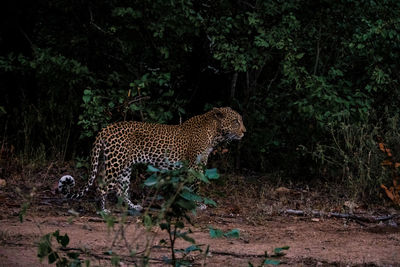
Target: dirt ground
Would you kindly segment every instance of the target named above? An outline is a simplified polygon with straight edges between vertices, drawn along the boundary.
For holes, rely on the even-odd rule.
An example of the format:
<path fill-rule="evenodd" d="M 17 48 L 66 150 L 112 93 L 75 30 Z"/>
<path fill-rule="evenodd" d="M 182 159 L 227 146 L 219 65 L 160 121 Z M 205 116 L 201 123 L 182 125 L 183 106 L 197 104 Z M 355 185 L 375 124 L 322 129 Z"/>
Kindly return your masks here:
<path fill-rule="evenodd" d="M 191 252 L 187 258 L 195 266 L 249 266 L 249 262 L 258 267 L 265 259 L 265 250 L 271 255 L 276 247 L 290 246 L 285 256 L 279 258 L 281 266 L 400 266 L 400 218 L 398 210 L 388 207 L 366 207 L 347 201 L 330 202 L 324 192 L 287 186 L 278 188 L 274 185 L 266 184 L 262 186 L 242 180 L 235 185 L 247 190 L 235 190 L 231 195 L 222 194 L 217 187 L 212 189 L 213 198 L 218 204 L 217 208 L 210 207 L 192 216 L 191 235 L 203 250 L 209 245 L 209 253 Z M 0 266 L 47 266 L 47 260 L 40 262 L 37 255 L 40 236 L 59 230 L 62 235 L 67 233 L 70 239 L 68 246 L 72 251 L 81 251 L 81 259 L 89 259 L 92 266 L 111 266 L 111 256 L 104 253 L 111 250 L 120 257 L 120 266 L 134 266 L 138 258 L 130 255 L 131 250 L 137 251 L 137 255 L 142 255 L 147 243 L 151 249 L 151 266 L 164 266 L 162 259 L 170 256 L 169 248 L 159 242 L 163 239 L 168 239 L 166 233 L 157 229 L 147 232 L 138 216 L 130 216 L 125 224 L 117 223 L 111 229 L 94 211 L 95 205 L 90 196 L 77 203 L 70 203 L 58 200 L 59 196 L 54 194 L 52 186 L 40 182 L 31 184 L 18 181 L 23 186 L 20 190 L 15 190 L 16 185 L 9 182 L 0 191 Z M 238 229 L 240 233 L 240 238 L 210 238 L 209 226 L 226 231 Z M 336 218 L 328 216 L 328 212 L 337 212 L 343 214 L 354 214 L 363 218 L 372 218 L 376 221 L 361 220 L 356 218 Z M 31 203 L 21 224 L 19 218 L 21 204 L 29 199 Z M 304 210 L 306 215 L 300 216 L 284 213 L 289 209 Z M 176 248 L 186 248 L 192 244 L 179 239 Z M 322 216 L 313 216 L 311 210 L 319 210 L 325 212 Z M 40 188 L 39 193 L 29 193 L 33 187 Z M 380 216 L 394 215 L 390 219 L 379 220 Z M 71 208 L 79 211 L 79 215 L 70 213 Z M 60 247 L 53 242 L 55 249 Z"/>

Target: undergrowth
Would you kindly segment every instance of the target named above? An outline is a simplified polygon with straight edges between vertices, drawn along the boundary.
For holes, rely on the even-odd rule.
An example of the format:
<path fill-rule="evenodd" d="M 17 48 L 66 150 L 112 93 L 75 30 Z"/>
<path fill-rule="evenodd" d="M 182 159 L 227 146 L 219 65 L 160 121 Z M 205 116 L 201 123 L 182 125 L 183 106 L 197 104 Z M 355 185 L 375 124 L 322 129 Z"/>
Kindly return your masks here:
<path fill-rule="evenodd" d="M 336 185 L 340 185 L 340 190 L 335 190 L 340 194 L 351 200 L 373 203 L 382 203 L 381 195 L 382 191 L 380 185 L 392 181 L 391 172 L 382 165 L 386 155 L 379 148 L 379 143 L 383 141 L 395 151 L 399 151 L 400 135 L 398 131 L 399 118 L 396 116 L 390 118 L 382 119 L 379 124 L 373 124 L 368 122 L 362 123 L 354 123 L 344 122 L 337 124 L 331 124 L 328 126 L 330 135 L 326 137 L 326 141 L 322 140 L 313 148 L 302 146 L 298 147 L 306 154 L 310 154 L 317 164 L 319 169 L 319 175 L 318 180 L 323 181 L 329 186 L 336 187 Z"/>
<path fill-rule="evenodd" d="M 122 199 L 118 203 L 119 215 L 100 213 L 109 229 L 113 229 L 115 235 L 114 240 L 106 254 L 108 255 L 113 266 L 119 266 L 123 257 L 114 250 L 116 242 L 120 241 L 130 252 L 129 262 L 139 266 L 148 266 L 155 262 L 177 266 L 191 265 L 191 259 L 187 256 L 197 253 L 203 258 L 203 264 L 206 260 L 209 248 L 196 244 L 195 240 L 189 235 L 193 232 L 184 223 L 191 224 L 190 213 L 195 213 L 198 205 L 203 204 L 216 207 L 216 202 L 209 198 L 200 195 L 192 188 L 192 184 L 207 183 L 220 177 L 215 169 L 208 169 L 204 173 L 185 167 L 170 171 L 160 170 L 149 165 L 147 170 L 150 175 L 144 182 L 142 186 L 148 188 L 148 192 L 146 200 L 147 206 L 142 215 L 128 210 L 122 204 Z M 68 252 L 67 247 L 69 240 L 68 234 L 60 235 L 59 230 L 42 236 L 39 246 L 38 256 L 41 260 L 47 259 L 49 264 L 56 263 L 57 266 L 80 266 L 84 262 L 79 258 L 83 251 Z M 168 238 L 159 240 L 160 245 L 169 249 L 170 253 L 159 259 L 152 257 L 153 244 L 156 238 L 156 229 L 167 232 Z M 145 231 L 138 231 L 137 235 L 127 237 L 125 233 L 128 226 L 127 219 L 131 215 L 138 216 L 144 227 Z M 189 243 L 189 247 L 177 249 L 176 244 L 177 239 L 181 239 Z M 145 244 L 139 244 L 139 238 L 143 235 L 147 236 Z M 53 242 L 54 237 L 58 244 Z M 26 208 L 20 212 L 25 213 Z"/>

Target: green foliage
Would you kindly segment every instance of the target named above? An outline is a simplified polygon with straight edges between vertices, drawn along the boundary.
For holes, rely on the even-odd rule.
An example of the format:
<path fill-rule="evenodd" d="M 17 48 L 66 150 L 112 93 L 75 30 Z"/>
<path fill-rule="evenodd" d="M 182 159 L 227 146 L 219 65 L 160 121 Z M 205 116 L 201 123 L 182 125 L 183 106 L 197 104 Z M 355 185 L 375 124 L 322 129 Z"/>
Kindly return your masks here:
<path fill-rule="evenodd" d="M 116 220 L 116 219 L 113 215 L 109 213 L 104 211 L 100 211 L 99 213 L 100 215 L 103 219 L 107 225 L 108 230 L 110 230 L 110 228 L 113 228 L 115 224 Z"/>
<path fill-rule="evenodd" d="M 82 98 L 83 102 L 81 106 L 84 111 L 79 117 L 78 125 L 82 126 L 84 131 L 82 132 L 81 137 L 92 137 L 102 128 L 111 122 L 113 118 L 117 117 L 125 120 L 129 118 L 137 120 L 154 122 L 159 123 L 166 123 L 172 120 L 173 116 L 186 114 L 182 106 L 186 101 L 174 98 L 175 92 L 170 86 L 170 73 L 161 73 L 158 71 L 154 70 L 144 74 L 139 78 L 126 85 L 126 89 L 115 90 L 111 89 L 104 90 L 102 89 L 94 89 L 88 88 L 84 90 Z M 113 80 L 118 80 L 109 83 L 119 82 L 119 73 L 112 73 Z M 159 88 L 156 92 L 155 88 Z"/>
<path fill-rule="evenodd" d="M 22 204 L 21 207 L 20 211 L 19 212 L 19 221 L 22 223 L 26 214 L 27 211 L 30 206 L 30 203 L 28 202 L 26 202 Z"/>
<path fill-rule="evenodd" d="M 52 264 L 54 263 L 58 266 L 81 266 L 80 253 L 74 252 L 63 252 L 58 249 L 53 247 L 52 241 L 53 237 L 57 240 L 57 244 L 61 245 L 61 248 L 67 248 L 69 242 L 69 238 L 67 234 L 61 236 L 58 229 L 55 232 L 47 234 L 41 237 L 41 239 L 38 245 L 38 256 L 41 261 L 46 258 L 48 259 L 48 264 Z M 85 260 L 85 266 L 89 266 L 89 262 Z"/>
<path fill-rule="evenodd" d="M 224 233 L 222 230 L 213 228 L 214 227 L 209 226 L 209 233 L 211 238 L 219 238 L 223 237 L 232 238 L 239 238 L 240 234 L 240 231 L 237 229 L 233 229 L 229 231 Z"/>
<path fill-rule="evenodd" d="M 219 229 L 215 229 L 211 227 L 209 227 L 210 231 L 209 232 L 211 238 L 219 238 L 223 236 L 223 231 Z"/>
<path fill-rule="evenodd" d="M 280 265 L 282 261 L 274 259 L 277 258 L 281 257 L 285 255 L 284 251 L 289 249 L 291 247 L 287 246 L 285 246 L 281 247 L 275 248 L 273 254 L 269 255 L 267 251 L 265 251 L 265 257 L 261 263 L 261 264 L 257 265 L 260 267 L 267 265 Z M 251 267 L 255 266 L 250 262 L 248 262 L 248 266 Z"/>
<path fill-rule="evenodd" d="M 204 174 L 202 172 L 192 169 L 187 168 L 186 164 L 182 164 L 182 167 L 175 170 L 167 171 L 169 170 L 160 170 L 150 165 L 148 167 L 147 171 L 151 173 L 151 176 L 144 181 L 144 186 L 151 188 L 157 192 L 158 192 L 157 198 L 164 199 L 165 201 L 162 207 L 162 212 L 167 212 L 166 215 L 176 218 L 187 218 L 186 213 L 189 212 L 195 212 L 197 205 L 201 203 L 216 206 L 216 204 L 213 200 L 201 196 L 191 188 L 193 184 L 204 182 L 205 183 L 209 183 L 209 179 L 218 179 L 219 175 L 216 169 L 207 169 Z"/>
<path fill-rule="evenodd" d="M 7 114 L 7 113 L 4 107 L 2 106 L 0 106 L 0 116 Z"/>
<path fill-rule="evenodd" d="M 393 99 L 397 104 L 399 100 L 396 84 L 398 80 L 393 71 L 397 64 L 393 61 L 399 55 L 392 55 L 391 50 L 399 45 L 394 40 L 393 31 L 399 31 L 394 24 L 398 19 L 393 10 L 398 10 L 399 6 L 392 1 L 375 5 L 369 2 L 360 3 L 355 1 L 339 2 L 327 1 L 322 4 L 316 4 L 305 1 L 285 3 L 270 1 L 266 3 L 243 7 L 243 12 L 233 13 L 228 4 L 224 10 L 215 4 L 220 16 L 214 20 L 209 34 L 216 34 L 213 53 L 226 71 L 239 72 L 239 82 L 242 76 L 242 93 L 238 93 L 240 105 L 245 111 L 245 123 L 249 131 L 241 154 L 252 167 L 267 170 L 275 168 L 304 173 L 304 165 L 309 171 L 314 167 L 311 160 L 298 153 L 298 145 L 304 145 L 312 149 L 320 142 L 334 143 L 333 139 L 326 140 L 331 127 L 336 127 L 345 122 L 352 124 L 365 123 L 371 110 L 375 110 L 379 117 L 386 108 L 392 115 L 399 111 L 393 104 Z M 375 14 L 384 14 L 385 19 Z"/>
<path fill-rule="evenodd" d="M 372 1 L 261 1 L 165 1 L 135 0 L 130 2 L 100 0 L 83 9 L 78 2 L 59 1 L 42 3 L 39 7 L 22 6 L 18 12 L 18 29 L 10 29 L 1 40 L 4 49 L 0 55 L 0 86 L 6 89 L 0 101 L 1 136 L 6 138 L 28 159 L 47 157 L 70 158 L 89 150 L 88 146 L 98 131 L 112 121 L 134 120 L 176 124 L 213 106 L 231 106 L 243 114 L 247 132 L 242 144 L 236 151 L 237 157 L 228 159 L 243 167 L 259 171 L 282 170 L 291 173 L 293 177 L 315 177 L 319 169 L 309 154 L 302 154 L 299 145 L 314 151 L 320 143 L 331 146 L 335 143 L 330 131 L 343 125 L 375 124 L 385 115 L 392 117 L 400 112 L 399 70 L 400 54 L 396 53 L 400 45 L 400 4 L 394 0 L 380 2 Z M 376 115 L 373 120 L 368 116 L 371 112 Z"/>
<path fill-rule="evenodd" d="M 364 123 L 351 124 L 344 122 L 334 126 L 330 125 L 330 137 L 334 140 L 333 144 L 329 142 L 325 143 L 322 142 L 318 143 L 313 151 L 309 151 L 304 146 L 305 151 L 311 153 L 312 157 L 320 164 L 321 169 L 329 170 L 324 175 L 328 176 L 341 177 L 338 181 L 347 188 L 347 192 L 341 192 L 348 194 L 348 197 L 354 199 L 364 199 L 377 200 L 380 192 L 380 184 L 392 181 L 392 174 L 387 170 L 383 168 L 381 164 L 385 156 L 378 148 L 378 143 L 383 140 L 397 151 L 399 149 L 397 145 L 400 139 L 397 129 L 399 121 L 398 116 L 390 117 L 387 115 L 377 123 L 372 123 L 373 118 Z"/>
<path fill-rule="evenodd" d="M 16 79 L 13 83 L 15 88 L 4 95 L 4 99 L 8 105 L 9 111 L 3 119 L 11 120 L 10 125 L 16 123 L 21 126 L 12 139 L 17 148 L 23 151 L 26 157 L 33 157 L 39 148 L 45 147 L 45 155 L 64 158 L 67 150 L 74 116 L 78 111 L 79 104 L 76 100 L 79 93 L 76 87 L 85 84 L 90 84 L 94 82 L 91 74 L 87 67 L 75 60 L 59 54 L 51 48 L 41 48 L 34 46 L 30 57 L 20 54 L 11 53 L 5 56 L 0 56 L 0 72 Z"/>
<path fill-rule="evenodd" d="M 219 175 L 216 168 L 212 168 L 214 169 L 207 169 L 205 172 L 205 176 L 209 179 L 218 179 L 219 177 Z"/>
<path fill-rule="evenodd" d="M 147 171 L 152 175 L 144 181 L 143 185 L 154 192 L 153 201 L 157 200 L 162 202 L 160 210 L 156 212 L 150 212 L 149 208 L 143 215 L 143 223 L 149 231 L 157 226 L 162 230 L 167 232 L 169 237 L 168 241 L 162 239 L 161 243 L 165 244 L 169 243 L 172 258 L 164 257 L 164 262 L 176 266 L 186 266 L 191 264 L 186 259 L 189 254 L 196 251 L 202 252 L 199 246 L 195 244 L 195 240 L 189 236 L 191 232 L 190 228 L 185 230 L 184 220 L 191 222 L 188 213 L 194 213 L 198 205 L 202 203 L 207 204 L 216 205 L 216 203 L 210 199 L 201 196 L 191 188 L 191 185 L 203 182 L 207 182 L 211 179 L 218 179 L 219 175 L 215 169 L 206 170 L 204 174 L 196 170 L 188 169 L 186 164 L 182 164 L 182 168 L 174 170 L 161 170 L 149 165 Z M 178 238 L 182 239 L 192 244 L 184 249 L 175 249 L 175 243 Z M 231 231 L 225 236 L 233 237 L 239 234 L 238 231 Z M 177 259 L 177 253 L 183 256 Z"/>

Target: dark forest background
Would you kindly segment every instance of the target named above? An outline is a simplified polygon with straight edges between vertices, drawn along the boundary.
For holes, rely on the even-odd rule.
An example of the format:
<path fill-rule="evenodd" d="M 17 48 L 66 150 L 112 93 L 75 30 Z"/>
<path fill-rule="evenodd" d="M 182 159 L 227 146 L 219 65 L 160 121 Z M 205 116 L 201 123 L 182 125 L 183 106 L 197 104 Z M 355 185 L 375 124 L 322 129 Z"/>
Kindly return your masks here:
<path fill-rule="evenodd" d="M 3 152 L 12 150 L 16 157 L 26 162 L 35 161 L 75 160 L 87 157 L 95 135 L 100 128 L 111 122 L 126 120 L 135 120 L 174 124 L 206 111 L 215 106 L 230 106 L 243 115 L 247 133 L 242 142 L 229 145 L 229 155 L 223 157 L 222 171 L 278 173 L 293 180 L 335 181 L 347 186 L 356 197 L 373 197 L 379 194 L 379 184 L 391 181 L 391 175 L 380 165 L 385 156 L 377 147 L 382 141 L 396 151 L 400 105 L 400 2 L 396 0 L 369 1 L 335 0 L 308 1 L 302 0 L 240 1 L 170 0 L 24 1 L 5 2 L 1 8 L 0 57 L 0 138 Z"/>

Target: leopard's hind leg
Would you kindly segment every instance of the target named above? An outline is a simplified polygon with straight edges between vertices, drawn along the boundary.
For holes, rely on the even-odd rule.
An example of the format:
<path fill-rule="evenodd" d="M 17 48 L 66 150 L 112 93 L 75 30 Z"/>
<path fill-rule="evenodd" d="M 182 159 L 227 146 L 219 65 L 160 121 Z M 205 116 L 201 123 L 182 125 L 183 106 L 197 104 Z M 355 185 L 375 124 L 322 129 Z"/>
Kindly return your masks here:
<path fill-rule="evenodd" d="M 141 205 L 134 205 L 131 201 L 129 192 L 130 186 L 131 172 L 132 168 L 131 166 L 125 168 L 118 177 L 117 191 L 117 195 L 123 199 L 126 204 L 127 204 L 129 209 L 134 210 L 140 211 L 143 209 Z"/>

